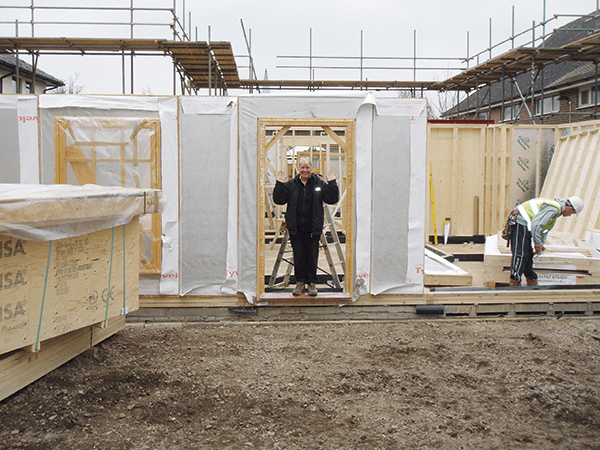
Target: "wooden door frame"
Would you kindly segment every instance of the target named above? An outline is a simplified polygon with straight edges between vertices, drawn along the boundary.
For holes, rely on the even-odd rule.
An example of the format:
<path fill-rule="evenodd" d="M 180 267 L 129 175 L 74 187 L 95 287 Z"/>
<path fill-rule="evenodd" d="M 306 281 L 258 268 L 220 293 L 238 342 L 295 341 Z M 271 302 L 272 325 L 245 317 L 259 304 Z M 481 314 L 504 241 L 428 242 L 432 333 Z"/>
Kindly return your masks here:
<path fill-rule="evenodd" d="M 257 299 L 265 292 L 265 222 L 264 218 L 265 206 L 265 183 L 267 167 L 266 160 L 266 153 L 291 127 L 303 127 L 320 128 L 344 150 L 345 165 L 347 184 L 345 199 L 346 205 L 346 213 L 348 217 L 346 232 L 346 269 L 344 279 L 345 292 L 351 294 L 353 290 L 354 250 L 354 194 L 355 188 L 354 184 L 355 176 L 355 133 L 356 123 L 355 119 L 313 118 L 258 118 L 257 202 Z M 278 133 L 267 141 L 266 127 L 282 127 Z M 343 127 L 346 131 L 344 140 L 333 131 L 331 127 Z"/>

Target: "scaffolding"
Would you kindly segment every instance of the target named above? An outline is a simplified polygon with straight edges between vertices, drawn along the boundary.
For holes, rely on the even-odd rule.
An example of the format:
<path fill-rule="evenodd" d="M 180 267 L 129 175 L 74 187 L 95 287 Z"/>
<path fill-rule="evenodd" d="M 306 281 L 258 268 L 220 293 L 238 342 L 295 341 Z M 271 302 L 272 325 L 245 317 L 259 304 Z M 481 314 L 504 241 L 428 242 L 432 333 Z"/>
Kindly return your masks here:
<path fill-rule="evenodd" d="M 15 25 L 15 37 L 0 37 L 0 53 L 11 54 L 16 58 L 16 68 L 17 86 L 20 86 L 19 61 L 22 55 L 31 55 L 34 81 L 40 55 L 121 55 L 122 77 L 122 93 L 126 94 L 126 59 L 130 59 L 130 93 L 134 94 L 134 57 L 138 55 L 171 57 L 173 64 L 173 94 L 176 94 L 177 78 L 178 74 L 182 93 L 195 94 L 202 88 L 223 94 L 230 88 L 239 88 L 240 83 L 234 55 L 230 42 L 203 42 L 191 39 L 191 15 L 186 32 L 185 11 L 185 1 L 183 20 L 177 17 L 177 0 L 172 0 L 172 7 L 135 7 L 133 0 L 129 0 L 129 6 L 39 6 L 31 0 L 29 6 L 12 6 L 0 5 L 0 11 L 6 11 L 18 15 L 28 15 L 27 20 L 0 21 L 0 25 Z M 35 30 L 42 26 L 52 28 L 72 26 L 127 28 L 130 37 L 114 38 L 88 38 L 38 37 Z M 147 28 L 159 28 L 171 30 L 172 39 L 142 39 L 135 36 Z M 123 17 L 127 15 L 127 20 L 104 21 L 100 19 L 105 13 L 116 13 Z M 67 11 L 76 15 L 69 17 L 69 21 L 53 20 L 54 14 Z M 149 14 L 154 18 L 149 21 L 141 20 Z M 25 29 L 27 37 L 20 36 Z"/>
<path fill-rule="evenodd" d="M 532 27 L 517 36 L 531 34 L 531 40 L 525 45 L 515 48 L 514 43 L 515 35 L 504 41 L 488 48 L 489 59 L 431 87 L 436 90 L 463 92 L 467 93 L 467 104 L 462 111 L 457 97 L 456 105 L 451 112 L 453 117 L 457 118 L 474 113 L 475 117 L 479 116 L 481 104 L 485 104 L 487 96 L 487 109 L 490 116 L 493 105 L 492 96 L 492 85 L 496 83 L 501 84 L 500 108 L 501 120 L 504 121 L 506 108 L 506 97 L 510 99 L 510 108 L 515 108 L 515 89 L 522 107 L 526 110 L 528 118 L 532 124 L 536 123 L 536 112 L 535 103 L 536 97 L 543 100 L 545 88 L 544 81 L 544 69 L 551 65 L 568 61 L 579 62 L 592 62 L 595 68 L 594 83 L 596 93 L 598 88 L 598 63 L 600 59 L 600 30 L 596 29 L 559 28 L 551 33 L 545 34 L 546 24 L 561 17 L 572 17 L 596 19 L 600 16 L 598 9 L 593 15 L 562 15 L 556 14 L 550 19 L 537 24 L 533 22 Z M 549 47 L 543 46 L 548 38 L 555 33 L 568 31 L 590 33 L 584 37 L 558 47 Z M 517 82 L 517 76 L 531 73 L 529 93 L 523 91 Z M 491 50 L 508 42 L 513 42 L 512 49 L 496 57 L 491 57 Z M 573 112 L 561 113 L 571 116 L 585 116 L 598 119 L 598 102 L 594 101 L 594 113 Z M 519 120 L 519 114 L 510 109 L 509 120 L 515 123 Z M 473 106 L 469 104 L 471 91 L 475 91 L 476 98 Z M 511 91 L 510 96 L 505 93 L 507 80 Z M 469 59 L 478 59 L 485 52 L 480 52 Z M 539 76 L 540 86 L 536 93 L 535 85 Z M 536 37 L 536 32 L 542 29 L 542 34 Z M 483 99 L 478 97 L 483 90 Z M 542 110 L 537 112 L 543 115 L 543 101 Z"/>
<path fill-rule="evenodd" d="M 492 18 L 489 23 L 489 47 L 472 55 L 467 31 L 466 57 L 423 57 L 417 54 L 417 31 L 414 31 L 413 52 L 411 56 L 374 57 L 365 55 L 363 46 L 364 36 L 361 30 L 360 56 L 313 55 L 312 28 L 308 55 L 277 56 L 283 63 L 276 68 L 307 70 L 308 79 L 258 79 L 251 51 L 251 30 L 247 30 L 240 20 L 248 54 L 236 57 L 249 60 L 247 66 L 238 65 L 230 42 L 211 41 L 209 28 L 207 41 L 203 42 L 192 39 L 191 11 L 186 23 L 185 0 L 183 0 L 183 21 L 177 17 L 177 0 L 165 0 L 165 7 L 138 7 L 130 0 L 128 6 L 38 6 L 31 0 L 28 6 L 0 6 L 0 11 L 11 11 L 26 15 L 24 20 L 0 21 L 0 25 L 15 25 L 15 37 L 0 37 L 0 52 L 14 55 L 17 60 L 16 76 L 19 77 L 19 57 L 31 55 L 34 77 L 40 55 L 65 54 L 90 55 L 122 55 L 122 94 L 126 93 L 127 58 L 130 59 L 130 89 L 133 94 L 134 57 L 141 54 L 171 58 L 173 63 L 173 93 L 176 94 L 178 74 L 181 92 L 185 94 L 198 94 L 201 89 L 208 89 L 208 95 L 226 95 L 230 89 L 255 90 L 267 89 L 306 90 L 380 90 L 403 91 L 405 96 L 422 97 L 428 91 L 456 94 L 455 116 L 458 117 L 461 94 L 467 94 L 467 110 L 479 114 L 479 108 L 488 95 L 488 108 L 492 108 L 491 85 L 501 82 L 503 87 L 501 110 L 504 118 L 505 81 L 510 81 L 511 103 L 515 97 L 512 93 L 516 89 L 521 102 L 534 123 L 534 98 L 533 83 L 548 65 L 563 61 L 591 61 L 596 67 L 595 86 L 599 86 L 597 66 L 600 59 L 600 31 L 593 30 L 584 38 L 559 48 L 549 48 L 542 45 L 553 32 L 546 34 L 546 27 L 558 19 L 570 16 L 583 17 L 579 15 L 556 14 L 546 20 L 544 3 L 544 20 L 521 32 L 515 32 L 515 10 L 512 6 L 512 35 L 497 44 L 492 44 Z M 129 38 L 57 38 L 36 36 L 40 27 L 67 26 L 118 27 L 128 29 Z M 411 80 L 373 80 L 366 77 L 366 71 L 380 73 L 384 71 L 411 73 Z M 317 79 L 316 72 L 327 70 L 349 73 L 354 70 L 357 76 L 342 80 Z M 136 36 L 153 27 L 169 29 L 170 39 L 141 39 Z M 532 76 L 531 95 L 521 91 L 515 81 L 516 76 L 530 72 Z M 65 11 L 82 13 L 82 21 L 70 17 L 68 22 L 47 19 L 51 14 Z M 427 72 L 436 74 L 449 71 L 458 73 L 442 81 L 423 80 L 421 75 Z M 107 12 L 120 13 L 123 20 L 109 22 L 89 19 Z M 248 68 L 248 78 L 240 78 L 241 68 Z M 156 20 L 143 20 L 149 13 L 157 16 Z M 476 98 L 473 106 L 468 103 L 474 92 Z M 493 56 L 500 51 L 505 51 L 500 56 Z M 598 117 L 597 105 L 593 117 Z M 31 36 L 20 37 L 23 32 Z"/>

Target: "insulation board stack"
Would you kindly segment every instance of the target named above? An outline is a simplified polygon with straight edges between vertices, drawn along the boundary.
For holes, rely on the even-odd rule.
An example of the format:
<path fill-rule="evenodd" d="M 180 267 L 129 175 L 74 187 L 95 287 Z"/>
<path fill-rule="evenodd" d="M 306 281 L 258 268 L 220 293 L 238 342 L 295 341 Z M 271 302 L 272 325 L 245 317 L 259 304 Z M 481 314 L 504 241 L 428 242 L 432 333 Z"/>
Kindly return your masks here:
<path fill-rule="evenodd" d="M 535 257 L 533 267 L 539 278 L 539 285 L 595 285 L 600 284 L 600 252 L 591 246 L 587 242 L 573 237 L 568 233 L 550 232 L 548 237 L 543 254 Z M 484 282 L 490 286 L 494 286 L 499 283 L 504 284 L 509 284 L 511 260 L 512 256 L 510 250 L 506 245 L 506 242 L 499 233 L 486 238 L 484 261 Z"/>

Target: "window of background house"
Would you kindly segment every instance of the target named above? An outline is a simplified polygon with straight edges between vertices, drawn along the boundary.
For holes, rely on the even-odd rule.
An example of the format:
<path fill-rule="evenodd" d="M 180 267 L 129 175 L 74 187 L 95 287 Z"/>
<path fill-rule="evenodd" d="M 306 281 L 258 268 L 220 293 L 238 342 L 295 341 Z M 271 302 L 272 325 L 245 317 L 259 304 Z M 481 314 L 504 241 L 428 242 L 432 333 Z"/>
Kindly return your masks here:
<path fill-rule="evenodd" d="M 592 105 L 594 100 L 596 87 L 592 86 L 593 87 L 582 89 L 580 91 L 580 98 L 579 105 L 581 106 Z"/>
<path fill-rule="evenodd" d="M 542 99 L 538 99 L 536 103 L 536 115 L 548 114 L 558 112 L 560 109 L 559 95 L 555 95 L 557 96 L 547 97 Z"/>
<path fill-rule="evenodd" d="M 477 120 L 489 120 L 490 118 L 490 114 L 489 110 L 484 111 L 480 112 L 477 115 Z"/>
<path fill-rule="evenodd" d="M 521 105 L 519 104 L 519 105 L 504 106 L 503 118 L 503 121 L 508 121 L 513 120 L 519 116 L 521 109 Z"/>

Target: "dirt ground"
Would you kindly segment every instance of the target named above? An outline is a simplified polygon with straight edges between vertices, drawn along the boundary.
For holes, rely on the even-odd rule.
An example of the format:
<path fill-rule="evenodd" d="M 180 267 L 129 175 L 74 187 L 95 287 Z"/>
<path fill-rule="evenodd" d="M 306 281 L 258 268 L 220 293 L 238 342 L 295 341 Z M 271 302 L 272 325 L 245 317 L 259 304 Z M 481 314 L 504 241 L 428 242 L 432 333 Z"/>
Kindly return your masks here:
<path fill-rule="evenodd" d="M 256 324 L 130 325 L 98 346 L 96 354 L 80 356 L 0 403 L 0 449 L 13 449 L 501 449 L 600 449 L 600 319 L 563 317 L 559 319 L 430 320 L 426 321 Z"/>

